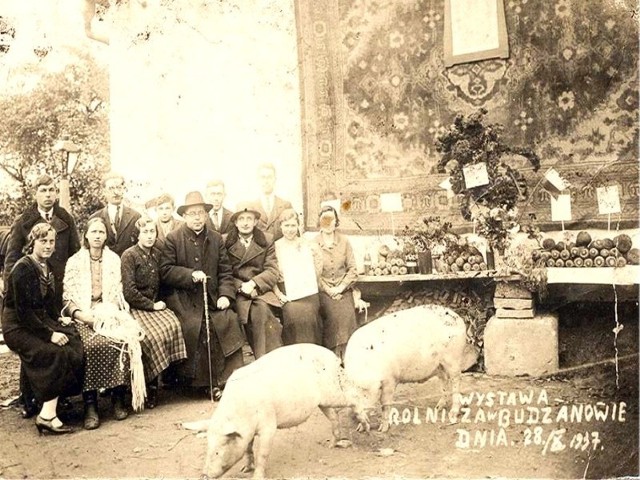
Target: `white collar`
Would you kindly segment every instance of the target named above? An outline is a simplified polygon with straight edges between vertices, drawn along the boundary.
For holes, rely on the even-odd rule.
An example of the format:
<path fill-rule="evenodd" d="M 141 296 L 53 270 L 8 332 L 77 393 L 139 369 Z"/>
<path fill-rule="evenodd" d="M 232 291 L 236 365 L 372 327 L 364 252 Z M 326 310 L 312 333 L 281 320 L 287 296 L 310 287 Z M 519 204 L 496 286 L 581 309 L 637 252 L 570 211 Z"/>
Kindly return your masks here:
<path fill-rule="evenodd" d="M 47 214 L 50 214 L 52 218 L 53 216 L 53 207 L 49 210 L 47 211 L 43 210 L 39 207 L 38 206 L 38 211 L 43 219 L 47 220 Z"/>

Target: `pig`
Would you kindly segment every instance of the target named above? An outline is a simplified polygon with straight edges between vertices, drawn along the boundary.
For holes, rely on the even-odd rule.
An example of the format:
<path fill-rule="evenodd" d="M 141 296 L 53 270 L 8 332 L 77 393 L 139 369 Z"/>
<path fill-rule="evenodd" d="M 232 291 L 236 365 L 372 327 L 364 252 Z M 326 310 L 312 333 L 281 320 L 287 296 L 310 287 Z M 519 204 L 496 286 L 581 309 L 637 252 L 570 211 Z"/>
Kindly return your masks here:
<path fill-rule="evenodd" d="M 314 344 L 294 344 L 273 350 L 252 363 L 235 371 L 229 378 L 223 395 L 209 422 L 208 435 L 208 449 L 202 478 L 216 478 L 222 475 L 244 456 L 246 463 L 242 472 L 254 472 L 253 478 L 264 478 L 266 465 L 272 441 L 277 429 L 292 427 L 304 423 L 318 406 L 332 424 L 333 444 L 339 434 L 338 412 L 334 408 L 352 407 L 363 402 L 359 395 L 360 390 L 351 386 L 347 379 L 339 359 L 332 351 Z M 361 422 L 366 422 L 366 417 L 356 410 L 356 415 Z"/>
<path fill-rule="evenodd" d="M 361 389 L 359 397 L 364 403 L 359 406 L 359 417 L 366 417 L 366 411 L 379 401 L 382 405 L 382 419 L 378 430 L 385 433 L 389 427 L 389 411 L 397 384 L 411 382 L 423 382 L 437 375 L 443 383 L 443 393 L 436 407 L 442 408 L 447 404 L 446 395 L 449 390 L 452 395 L 450 418 L 453 423 L 460 408 L 459 388 L 461 372 L 471 367 L 477 360 L 478 350 L 467 342 L 465 321 L 451 309 L 437 305 L 423 305 L 396 312 L 379 318 L 355 331 L 348 341 L 344 358 L 345 371 L 350 382 Z M 361 422 L 357 430 L 369 430 L 368 422 Z"/>

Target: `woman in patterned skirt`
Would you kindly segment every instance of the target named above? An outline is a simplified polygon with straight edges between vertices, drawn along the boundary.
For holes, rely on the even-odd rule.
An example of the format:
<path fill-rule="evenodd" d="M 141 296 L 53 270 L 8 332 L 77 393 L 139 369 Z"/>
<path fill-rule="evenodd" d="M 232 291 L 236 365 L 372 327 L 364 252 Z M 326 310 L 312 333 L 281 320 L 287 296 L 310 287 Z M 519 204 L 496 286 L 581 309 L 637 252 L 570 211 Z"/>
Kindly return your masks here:
<path fill-rule="evenodd" d="M 153 408 L 157 405 L 158 376 L 169 364 L 187 358 L 185 343 L 180 322 L 173 312 L 167 308 L 165 302 L 157 300 L 159 291 L 160 281 L 159 265 L 161 252 L 155 245 L 157 234 L 157 227 L 153 220 L 147 216 L 142 216 L 135 224 L 139 230 L 138 243 L 124 252 L 121 258 L 123 289 L 125 300 L 130 304 L 132 316 L 142 325 L 145 335 L 141 343 L 147 388 L 146 407 Z"/>
<path fill-rule="evenodd" d="M 86 361 L 83 397 L 85 405 L 84 428 L 89 430 L 98 428 L 100 424 L 97 406 L 97 391 L 103 389 L 111 389 L 115 418 L 120 421 L 128 417 L 128 410 L 125 403 L 126 386 L 131 380 L 130 356 L 122 345 L 103 335 L 98 334 L 95 330 L 107 315 L 126 315 L 128 308 L 122 293 L 120 258 L 105 245 L 107 237 L 106 225 L 100 216 L 89 220 L 83 240 L 83 248 L 69 259 L 65 268 L 63 299 L 65 303 L 65 311 L 75 322 L 84 347 Z"/>

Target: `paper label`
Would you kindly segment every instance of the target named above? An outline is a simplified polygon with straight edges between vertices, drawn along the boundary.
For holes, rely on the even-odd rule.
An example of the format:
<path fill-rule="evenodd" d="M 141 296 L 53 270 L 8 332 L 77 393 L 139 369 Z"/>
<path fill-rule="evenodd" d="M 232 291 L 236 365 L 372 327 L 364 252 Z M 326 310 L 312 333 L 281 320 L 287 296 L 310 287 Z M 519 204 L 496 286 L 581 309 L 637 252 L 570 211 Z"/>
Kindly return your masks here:
<path fill-rule="evenodd" d="M 544 178 L 542 182 L 542 187 L 550 193 L 554 195 L 557 195 L 567 188 L 569 187 L 569 183 L 553 168 L 549 168 L 545 173 Z"/>
<path fill-rule="evenodd" d="M 469 165 L 463 167 L 463 173 L 465 181 L 465 185 L 467 189 L 485 185 L 489 184 L 489 179 L 486 164 L 483 162 Z"/>
<path fill-rule="evenodd" d="M 619 213 L 621 210 L 619 194 L 619 190 L 617 185 L 610 185 L 612 186 L 600 187 L 596 189 L 599 213 L 602 214 L 608 214 Z"/>
<path fill-rule="evenodd" d="M 553 221 L 567 221 L 571 220 L 571 194 L 561 194 L 556 197 L 551 196 L 551 216 Z"/>
<path fill-rule="evenodd" d="M 386 213 L 395 212 L 403 212 L 402 198 L 400 193 L 384 193 L 380 195 L 380 208 L 382 212 L 388 212 Z"/>

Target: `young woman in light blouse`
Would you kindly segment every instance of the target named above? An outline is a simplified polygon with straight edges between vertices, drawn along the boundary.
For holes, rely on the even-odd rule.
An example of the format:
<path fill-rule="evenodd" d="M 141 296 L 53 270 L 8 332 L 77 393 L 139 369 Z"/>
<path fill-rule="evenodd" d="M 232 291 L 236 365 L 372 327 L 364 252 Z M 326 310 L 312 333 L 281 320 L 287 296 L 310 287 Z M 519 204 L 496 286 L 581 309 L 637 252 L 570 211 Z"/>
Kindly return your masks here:
<path fill-rule="evenodd" d="M 322 256 L 317 243 L 308 241 L 299 235 L 299 223 L 298 214 L 292 209 L 286 209 L 280 215 L 279 222 L 283 237 L 275 242 L 275 247 L 280 273 L 280 280 L 274 288 L 274 292 L 282 304 L 283 320 L 282 340 L 284 345 L 299 343 L 309 343 L 322 344 L 322 320 L 320 316 L 320 307 L 318 283 L 320 273 L 322 269 Z M 303 290 L 298 291 L 300 286 L 304 286 Z"/>

